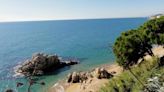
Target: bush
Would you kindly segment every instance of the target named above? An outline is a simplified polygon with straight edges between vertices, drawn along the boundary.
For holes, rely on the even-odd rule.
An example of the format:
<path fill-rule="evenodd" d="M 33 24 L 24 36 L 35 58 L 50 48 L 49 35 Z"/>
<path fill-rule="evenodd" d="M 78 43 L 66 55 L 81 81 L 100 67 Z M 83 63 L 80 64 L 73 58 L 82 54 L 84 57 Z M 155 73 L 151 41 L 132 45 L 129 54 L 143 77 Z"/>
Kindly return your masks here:
<path fill-rule="evenodd" d="M 143 61 L 140 65 L 136 67 L 132 67 L 131 70 L 138 78 L 144 85 L 144 86 L 140 84 L 140 82 L 131 74 L 129 70 L 125 71 L 121 74 L 110 79 L 108 83 L 107 83 L 104 88 L 103 86 L 101 90 L 100 88 L 100 92 L 143 92 L 143 89 L 144 91 L 146 85 L 148 84 L 147 82 L 148 78 L 152 78 L 160 74 L 164 77 L 164 68 L 162 67 L 157 67 L 158 65 L 158 60 L 160 59 L 156 58 L 152 58 L 154 59 L 147 61 Z M 163 83 L 163 80 L 162 81 Z"/>

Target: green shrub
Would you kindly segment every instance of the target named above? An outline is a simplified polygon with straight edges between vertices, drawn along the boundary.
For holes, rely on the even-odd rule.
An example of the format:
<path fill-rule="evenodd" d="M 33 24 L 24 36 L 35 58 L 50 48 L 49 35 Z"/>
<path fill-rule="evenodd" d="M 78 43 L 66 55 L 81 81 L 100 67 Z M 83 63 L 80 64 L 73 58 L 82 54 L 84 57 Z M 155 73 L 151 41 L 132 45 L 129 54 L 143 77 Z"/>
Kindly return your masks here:
<path fill-rule="evenodd" d="M 112 78 L 113 79 L 109 79 L 109 81 L 106 85 L 106 86 L 101 89 L 100 92 L 142 92 L 142 91 L 144 88 L 144 86 L 131 74 L 129 70 L 127 70 L 125 71 L 121 74 L 117 76 Z M 158 74 L 164 74 L 164 68 L 162 67 L 157 67 L 158 65 L 158 58 L 153 58 L 153 60 L 145 61 L 140 65 L 136 67 L 136 66 L 131 68 L 131 70 L 143 84 L 146 84 L 148 78 L 151 78 L 157 75 Z"/>

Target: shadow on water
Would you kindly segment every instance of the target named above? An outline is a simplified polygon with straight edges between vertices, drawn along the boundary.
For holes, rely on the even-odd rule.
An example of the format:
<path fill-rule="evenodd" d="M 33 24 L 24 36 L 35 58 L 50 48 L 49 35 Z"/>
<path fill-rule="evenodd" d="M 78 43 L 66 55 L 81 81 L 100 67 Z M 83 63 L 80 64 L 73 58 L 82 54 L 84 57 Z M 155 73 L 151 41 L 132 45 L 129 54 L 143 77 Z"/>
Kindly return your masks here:
<path fill-rule="evenodd" d="M 62 72 L 67 71 L 72 67 L 70 66 L 66 66 L 64 67 L 63 67 L 59 69 L 54 70 L 43 75 L 46 75 L 44 76 L 52 75 L 56 75 Z"/>

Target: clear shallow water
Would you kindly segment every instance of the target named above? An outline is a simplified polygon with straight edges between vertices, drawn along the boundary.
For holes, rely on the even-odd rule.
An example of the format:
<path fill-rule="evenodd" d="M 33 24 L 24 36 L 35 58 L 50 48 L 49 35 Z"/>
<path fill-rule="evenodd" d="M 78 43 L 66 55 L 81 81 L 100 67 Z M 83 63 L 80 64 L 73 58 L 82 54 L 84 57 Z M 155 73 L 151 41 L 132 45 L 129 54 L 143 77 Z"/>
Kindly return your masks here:
<path fill-rule="evenodd" d="M 58 70 L 62 72 L 56 72 L 52 75 L 49 75 L 40 77 L 40 81 L 45 81 L 47 86 L 42 87 L 37 85 L 32 88 L 34 92 L 40 92 L 40 90 L 45 91 L 48 87 L 53 85 L 57 80 L 62 79 L 70 72 L 76 70 L 78 71 L 83 70 L 87 70 L 102 64 L 108 63 L 112 63 L 114 60 L 114 56 L 112 50 L 109 46 L 113 44 L 115 40 L 120 34 L 122 32 L 130 29 L 135 28 L 144 23 L 148 18 L 124 18 L 122 19 L 108 19 L 86 20 L 80 20 L 58 21 L 54 21 L 34 22 L 0 23 L 0 83 L 0 92 L 9 87 L 14 89 L 20 92 L 24 92 L 28 88 L 25 86 L 18 89 L 16 87 L 16 82 L 18 81 L 23 82 L 27 84 L 27 81 L 23 78 L 15 79 L 17 78 L 12 77 L 14 73 L 13 67 L 22 62 L 26 59 L 31 57 L 32 54 L 36 52 L 43 52 L 49 54 L 54 54 L 56 53 L 61 56 L 66 57 L 75 57 L 81 60 L 80 64 L 70 67 Z"/>

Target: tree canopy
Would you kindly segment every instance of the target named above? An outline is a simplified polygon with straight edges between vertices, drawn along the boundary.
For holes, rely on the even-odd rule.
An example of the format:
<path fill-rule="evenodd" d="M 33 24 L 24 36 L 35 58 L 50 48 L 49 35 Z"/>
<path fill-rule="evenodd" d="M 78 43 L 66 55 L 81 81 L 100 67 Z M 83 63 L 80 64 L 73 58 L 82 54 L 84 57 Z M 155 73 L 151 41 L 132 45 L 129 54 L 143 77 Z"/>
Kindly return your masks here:
<path fill-rule="evenodd" d="M 116 40 L 113 47 L 113 50 L 116 57 L 116 61 L 117 61 L 119 65 L 123 66 L 125 68 L 130 66 L 136 64 L 139 58 L 141 58 L 147 53 L 151 55 L 153 55 L 152 51 L 151 50 L 153 44 L 164 44 L 164 17 L 160 17 L 162 18 L 152 19 L 154 20 L 149 20 L 137 29 L 130 30 L 122 33 Z"/>

